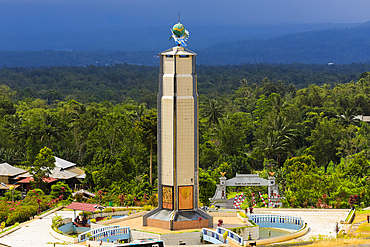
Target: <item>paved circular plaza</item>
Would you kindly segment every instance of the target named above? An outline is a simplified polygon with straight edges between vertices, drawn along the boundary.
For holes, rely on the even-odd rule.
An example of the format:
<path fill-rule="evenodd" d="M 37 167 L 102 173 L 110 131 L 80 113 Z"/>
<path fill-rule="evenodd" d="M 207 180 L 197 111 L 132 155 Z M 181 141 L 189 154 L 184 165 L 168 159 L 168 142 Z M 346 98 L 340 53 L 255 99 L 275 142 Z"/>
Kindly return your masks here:
<path fill-rule="evenodd" d="M 344 220 L 349 211 L 348 209 L 278 209 L 256 208 L 255 211 L 256 214 L 275 214 L 301 217 L 308 225 L 310 227 L 310 231 L 304 236 L 296 240 L 306 241 L 315 236 L 322 235 L 335 237 L 334 228 L 335 223 Z M 23 225 L 20 229 L 1 238 L 0 239 L 0 245 L 16 247 L 32 246 L 43 247 L 52 247 L 55 242 L 57 247 L 66 246 L 82 246 L 79 244 L 61 245 L 62 241 L 55 238 L 50 234 L 51 229 L 52 217 L 56 215 L 52 214 L 42 219 L 37 219 L 26 225 Z M 117 225 L 132 226 L 137 226 L 142 225 L 142 218 L 140 217 L 129 222 L 127 221 L 118 222 Z M 58 211 L 56 214 L 61 215 L 64 218 L 73 218 L 73 211 Z M 235 221 L 239 221 L 238 220 L 235 216 Z M 227 223 L 232 224 L 232 221 Z"/>

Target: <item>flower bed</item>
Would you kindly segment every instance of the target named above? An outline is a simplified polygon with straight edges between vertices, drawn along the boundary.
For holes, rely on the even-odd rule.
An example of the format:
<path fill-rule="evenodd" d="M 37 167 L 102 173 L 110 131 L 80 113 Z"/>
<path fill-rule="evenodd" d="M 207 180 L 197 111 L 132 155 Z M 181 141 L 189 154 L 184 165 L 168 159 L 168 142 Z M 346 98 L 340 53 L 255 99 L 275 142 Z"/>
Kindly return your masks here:
<path fill-rule="evenodd" d="M 0 222 L 4 222 L 8 225 L 12 225 L 17 222 L 21 223 L 26 221 L 38 214 L 42 211 L 55 207 L 59 203 L 59 199 L 52 200 L 47 196 L 40 190 L 32 190 L 28 192 L 28 193 L 26 198 L 22 201 L 21 200 L 17 201 L 10 201 L 0 200 Z"/>

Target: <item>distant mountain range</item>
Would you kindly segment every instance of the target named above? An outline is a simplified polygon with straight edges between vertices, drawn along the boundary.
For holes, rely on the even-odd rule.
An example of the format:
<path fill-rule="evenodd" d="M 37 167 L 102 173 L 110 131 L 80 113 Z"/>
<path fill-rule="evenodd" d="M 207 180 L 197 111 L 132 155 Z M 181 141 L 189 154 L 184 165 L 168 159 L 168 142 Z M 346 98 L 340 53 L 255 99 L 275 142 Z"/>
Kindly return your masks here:
<path fill-rule="evenodd" d="M 332 63 L 337 64 L 362 63 L 370 63 L 370 22 L 361 24 L 340 24 L 302 25 L 264 28 L 248 27 L 239 30 L 235 27 L 221 27 L 217 30 L 212 28 L 202 30 L 201 26 L 190 32 L 189 48 L 197 53 L 198 64 L 211 65 L 217 65 L 253 63 L 280 63 L 287 64 L 291 63 L 324 64 Z M 9 67 L 24 66 L 30 67 L 47 66 L 67 66 L 108 65 L 126 63 L 157 66 L 159 61 L 157 53 L 173 45 L 173 42 L 168 42 L 168 35 L 163 39 L 167 32 L 153 34 L 150 40 L 140 39 L 139 30 L 133 28 L 131 31 L 127 30 L 112 37 L 110 43 L 101 37 L 108 37 L 114 30 L 106 30 L 106 33 L 92 33 L 88 36 L 89 30 L 77 36 L 72 46 L 68 46 L 68 38 L 62 39 L 63 34 L 57 33 L 52 38 L 46 39 L 45 32 L 42 36 L 33 35 L 33 39 L 28 40 L 29 44 L 20 45 L 26 40 L 20 39 L 18 46 L 24 48 L 13 51 L 17 44 L 13 44 L 14 48 L 4 39 L 0 40 L 0 65 Z M 42 44 L 36 42 L 41 38 L 45 38 Z M 125 45 L 118 45 L 121 38 Z M 59 41 L 50 45 L 54 38 Z M 47 50 L 40 49 L 47 46 Z M 25 37 L 32 34 L 28 32 Z M 221 44 L 216 41 L 223 41 Z M 72 47 L 77 49 L 68 49 Z"/>
<path fill-rule="evenodd" d="M 201 51 L 200 62 L 204 64 L 232 64 L 255 63 L 296 63 L 317 64 L 336 63 L 334 64 L 366 63 L 370 63 L 370 22 L 353 27 L 338 28 L 291 34 L 269 39 L 261 40 L 244 40 L 214 45 L 212 48 Z"/>

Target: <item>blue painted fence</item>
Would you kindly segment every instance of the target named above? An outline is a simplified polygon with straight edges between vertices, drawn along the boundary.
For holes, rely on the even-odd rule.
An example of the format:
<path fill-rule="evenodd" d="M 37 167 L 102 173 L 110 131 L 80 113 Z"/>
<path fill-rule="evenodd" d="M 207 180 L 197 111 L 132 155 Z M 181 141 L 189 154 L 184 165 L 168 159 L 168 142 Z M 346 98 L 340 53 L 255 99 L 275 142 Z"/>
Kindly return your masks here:
<path fill-rule="evenodd" d="M 129 239 L 130 237 L 130 227 L 119 227 L 121 228 L 112 229 L 101 232 L 91 236 L 92 237 L 88 238 L 94 241 L 102 241 L 100 240 L 107 242 L 109 239 L 109 242 L 112 242 L 116 240 L 125 239 Z"/>
<path fill-rule="evenodd" d="M 219 227 L 218 226 L 216 230 L 206 229 L 208 228 L 203 228 L 202 231 L 203 240 L 215 244 L 225 244 L 229 242 L 228 239 L 230 239 L 236 243 L 240 245 L 243 245 L 243 238 L 237 234 L 227 229 Z M 225 233 L 226 231 L 228 234 L 227 236 L 230 238 L 226 239 L 225 239 L 223 234 Z"/>
<path fill-rule="evenodd" d="M 90 236 L 91 237 L 97 235 L 99 233 L 114 229 L 117 229 L 121 227 L 117 225 L 114 226 L 107 226 L 99 228 L 84 232 L 84 233 L 78 235 L 78 238 L 79 242 L 83 242 L 89 239 Z M 89 237 L 86 237 L 88 236 L 89 234 Z"/>
<path fill-rule="evenodd" d="M 230 230 L 220 227 L 217 227 L 216 232 L 217 232 L 223 236 L 224 233 L 227 232 L 228 232 L 228 237 L 233 241 L 240 245 L 243 245 L 243 237 L 242 237 L 234 232 Z"/>
<path fill-rule="evenodd" d="M 202 228 L 202 232 L 203 240 L 214 244 L 225 244 L 229 242 L 227 240 L 223 238 L 222 234 L 221 234 L 216 231 L 210 229 L 204 228 Z"/>
<path fill-rule="evenodd" d="M 259 227 L 264 228 L 264 227 L 283 228 L 288 229 L 297 230 L 301 229 L 304 225 L 304 221 L 299 217 L 292 216 L 276 215 L 257 215 L 251 214 L 253 215 L 248 215 L 250 220 L 251 220 L 256 223 Z"/>

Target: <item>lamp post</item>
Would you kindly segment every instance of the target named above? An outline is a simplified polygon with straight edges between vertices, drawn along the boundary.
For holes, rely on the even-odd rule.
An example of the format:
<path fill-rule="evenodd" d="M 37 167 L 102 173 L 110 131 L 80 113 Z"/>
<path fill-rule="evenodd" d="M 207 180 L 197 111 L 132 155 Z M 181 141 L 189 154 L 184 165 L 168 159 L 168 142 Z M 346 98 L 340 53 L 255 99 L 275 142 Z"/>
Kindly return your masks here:
<path fill-rule="evenodd" d="M 14 204 L 14 187 L 12 184 L 9 188 L 5 183 L 1 182 L 1 186 L 2 185 L 12 191 L 12 200 Z"/>

